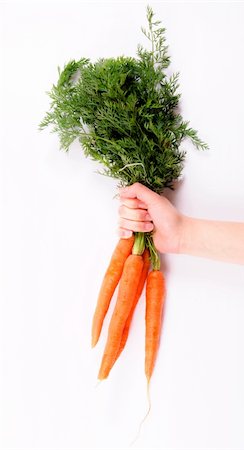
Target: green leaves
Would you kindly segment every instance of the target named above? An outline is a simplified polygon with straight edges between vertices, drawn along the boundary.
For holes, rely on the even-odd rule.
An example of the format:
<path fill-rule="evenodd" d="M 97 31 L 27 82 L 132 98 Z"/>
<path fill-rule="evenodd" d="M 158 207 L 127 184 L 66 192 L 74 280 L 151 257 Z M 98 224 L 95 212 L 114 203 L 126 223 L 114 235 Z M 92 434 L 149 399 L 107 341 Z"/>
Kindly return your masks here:
<path fill-rule="evenodd" d="M 61 148 L 67 151 L 74 140 L 78 138 L 86 156 L 100 162 L 104 168 L 103 174 L 118 179 L 121 186 L 139 181 L 160 194 L 166 186 L 172 188 L 174 180 L 181 175 L 185 153 L 180 150 L 180 145 L 183 139 L 189 137 L 197 148 L 206 149 L 207 145 L 198 137 L 196 130 L 192 129 L 177 111 L 180 97 L 178 91 L 180 74 L 176 73 L 169 78 L 165 71 L 170 62 L 165 41 L 165 29 L 160 26 L 160 21 L 153 21 L 154 14 L 149 6 L 147 10 L 148 30 L 142 30 L 152 44 L 150 52 L 139 45 L 137 49 L 137 58 L 121 56 L 117 58 L 101 58 L 93 64 L 86 57 L 76 61 L 72 60 L 67 63 L 62 71 L 58 67 L 59 79 L 48 94 L 51 99 L 50 108 L 40 125 L 40 130 L 52 124 L 52 131 L 59 134 Z"/>
<path fill-rule="evenodd" d="M 149 6 L 147 6 L 147 18 L 149 29 L 147 30 L 143 27 L 141 27 L 141 30 L 146 37 L 148 38 L 151 43 L 151 52 L 147 52 L 143 51 L 142 47 L 138 46 L 138 56 L 145 60 L 146 54 L 149 59 L 153 64 L 157 63 L 161 69 L 167 68 L 170 63 L 170 59 L 168 55 L 168 47 L 166 44 L 166 40 L 165 33 L 166 29 L 159 26 L 162 23 L 159 21 L 153 21 L 154 14 L 152 8 Z"/>

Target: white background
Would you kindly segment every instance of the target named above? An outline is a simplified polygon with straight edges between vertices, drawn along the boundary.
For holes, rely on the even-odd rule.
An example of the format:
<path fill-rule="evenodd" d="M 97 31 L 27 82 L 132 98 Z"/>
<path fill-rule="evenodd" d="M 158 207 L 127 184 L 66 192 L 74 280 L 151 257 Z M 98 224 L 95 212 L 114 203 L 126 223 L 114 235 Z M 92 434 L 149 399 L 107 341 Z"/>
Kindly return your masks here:
<path fill-rule="evenodd" d="M 107 380 L 96 387 L 97 374 L 105 342 L 110 310 L 98 346 L 92 351 L 90 347 L 91 321 L 101 281 L 117 239 L 118 201 L 115 197 L 117 181 L 96 174 L 99 165 L 85 158 L 78 144 L 74 142 L 68 154 L 59 150 L 58 137 L 47 130 L 40 133 L 37 128 L 49 106 L 49 97 L 45 94 L 57 80 L 57 65 L 62 66 L 72 58 L 89 57 L 94 61 L 101 56 L 135 55 L 137 43 L 147 44 L 140 30 L 141 25 L 146 25 L 146 2 L 43 2 L 1 3 L 1 206 L 2 214 L 1 379 L 1 449 L 76 449 L 128 449 L 147 408 L 146 387 L 144 372 L 144 296 L 137 308 L 127 346 Z M 186 256 L 168 255 L 163 257 L 163 266 L 167 279 L 167 296 L 161 344 L 156 366 L 151 382 L 152 409 L 137 441 L 131 449 L 217 449 L 244 450 L 244 267 Z M 244 150 L 243 145 L 244 93 L 243 81 L 244 3 L 176 3 L 150 2 L 156 14 L 167 30 L 167 40 L 172 61 L 171 71 L 180 71 L 181 113 L 210 145 L 209 152 L 197 152 L 188 141 L 183 146 L 188 152 L 182 181 L 174 194 L 168 195 L 183 213 L 202 218 L 237 221 L 244 221 Z"/>

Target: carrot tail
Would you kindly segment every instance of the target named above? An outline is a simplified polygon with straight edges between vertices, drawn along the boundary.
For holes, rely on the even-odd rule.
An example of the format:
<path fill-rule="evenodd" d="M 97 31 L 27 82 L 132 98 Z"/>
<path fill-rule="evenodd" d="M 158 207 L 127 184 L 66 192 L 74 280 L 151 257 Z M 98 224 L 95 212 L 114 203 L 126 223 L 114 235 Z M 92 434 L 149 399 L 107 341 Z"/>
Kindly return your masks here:
<path fill-rule="evenodd" d="M 100 289 L 99 293 L 96 307 L 93 318 L 92 325 L 92 348 L 96 345 L 100 335 L 104 319 L 108 309 L 115 290 L 118 284 L 121 277 L 124 265 L 127 258 L 131 253 L 134 242 L 134 235 L 130 239 L 120 239 L 113 252 L 110 262 L 103 279 Z"/>
<path fill-rule="evenodd" d="M 146 326 L 145 351 L 145 373 L 147 378 L 148 384 L 152 374 L 156 359 L 160 339 L 162 319 L 162 314 L 165 297 L 165 280 L 163 274 L 158 270 L 152 270 L 149 274 L 147 279 L 146 292 L 146 312 L 145 316 Z"/>
<path fill-rule="evenodd" d="M 125 263 L 119 286 L 118 297 L 109 326 L 107 342 L 105 348 L 99 372 L 98 377 L 100 380 L 107 378 L 114 363 L 119 350 L 121 340 L 126 321 L 130 313 L 135 297 L 143 268 L 143 257 L 132 253 L 128 257 Z"/>
<path fill-rule="evenodd" d="M 143 267 L 140 279 L 134 301 L 129 315 L 126 321 L 122 336 L 118 353 L 116 359 L 117 360 L 124 348 L 126 344 L 132 319 L 134 314 L 135 309 L 140 298 L 145 284 L 150 266 L 150 254 L 148 249 L 146 248 L 142 256 L 143 256 Z"/>

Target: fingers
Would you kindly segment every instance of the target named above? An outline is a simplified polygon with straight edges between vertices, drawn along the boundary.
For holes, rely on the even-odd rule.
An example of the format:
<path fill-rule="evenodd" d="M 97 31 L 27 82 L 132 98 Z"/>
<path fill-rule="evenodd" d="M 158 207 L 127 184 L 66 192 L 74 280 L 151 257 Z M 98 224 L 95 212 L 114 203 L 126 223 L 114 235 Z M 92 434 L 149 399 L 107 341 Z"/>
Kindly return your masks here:
<path fill-rule="evenodd" d="M 124 188 L 120 189 L 119 193 L 121 198 L 133 199 L 137 199 L 144 203 L 148 206 L 152 204 L 156 201 L 158 200 L 158 194 L 157 194 L 142 184 L 138 182 Z"/>
<path fill-rule="evenodd" d="M 119 222 L 119 228 L 120 228 L 137 232 L 147 232 L 152 231 L 154 227 L 152 222 L 133 221 L 128 219 L 120 218 L 118 224 Z"/>
<path fill-rule="evenodd" d="M 118 235 L 122 238 L 130 238 L 132 236 L 133 232 L 133 231 L 125 229 L 124 230 L 121 226 L 119 229 L 118 227 Z"/>
<path fill-rule="evenodd" d="M 147 205 L 143 202 L 137 199 L 128 199 L 122 196 L 120 199 L 121 204 L 127 206 L 128 208 L 132 208 L 134 209 L 136 208 L 147 209 Z"/>
<path fill-rule="evenodd" d="M 119 216 L 122 218 L 134 221 L 151 221 L 152 219 L 150 215 L 146 209 L 136 209 L 128 208 L 127 206 L 123 205 L 122 204 L 119 208 Z"/>
<path fill-rule="evenodd" d="M 151 217 L 148 212 L 144 209 L 135 209 L 129 208 L 122 204 L 119 208 L 119 228 L 118 232 L 121 237 L 129 237 L 132 235 L 132 231 L 143 232 L 147 232 L 152 231 L 154 227 L 152 221 Z"/>
<path fill-rule="evenodd" d="M 121 204 L 119 208 L 119 227 L 118 232 L 119 236 L 123 238 L 127 238 L 131 236 L 133 231 L 138 232 L 148 232 L 153 230 L 154 226 L 152 222 L 152 219 L 147 209 L 149 204 L 155 201 L 155 193 L 143 185 L 139 183 L 135 183 L 127 188 L 120 189 L 120 198 Z"/>

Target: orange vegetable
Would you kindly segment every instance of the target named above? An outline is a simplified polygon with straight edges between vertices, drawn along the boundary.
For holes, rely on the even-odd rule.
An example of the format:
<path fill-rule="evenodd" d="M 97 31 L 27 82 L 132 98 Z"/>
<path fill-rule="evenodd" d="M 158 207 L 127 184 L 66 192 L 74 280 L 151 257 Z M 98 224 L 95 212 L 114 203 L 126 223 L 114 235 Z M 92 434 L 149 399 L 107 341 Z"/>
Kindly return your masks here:
<path fill-rule="evenodd" d="M 153 370 L 156 358 L 159 345 L 161 331 L 162 317 L 163 308 L 165 297 L 166 290 L 165 287 L 165 280 L 163 275 L 161 271 L 157 270 L 152 270 L 149 274 L 147 279 L 146 290 L 146 312 L 145 316 L 146 326 L 145 349 L 145 372 L 147 379 L 148 383 L 149 383 Z"/>
<path fill-rule="evenodd" d="M 111 319 L 108 332 L 108 336 L 102 360 L 98 376 L 100 380 L 107 378 L 112 367 L 116 359 L 120 346 L 122 336 L 126 321 L 129 315 L 133 305 L 138 286 L 143 268 L 143 260 L 142 256 L 134 254 L 130 254 L 125 263 L 119 286 L 118 297 Z"/>
<path fill-rule="evenodd" d="M 116 361 L 123 350 L 127 341 L 128 336 L 129 332 L 130 326 L 136 306 L 141 296 L 145 282 L 147 278 L 148 273 L 150 266 L 150 254 L 148 249 L 145 249 L 144 253 L 143 254 L 143 267 L 140 279 L 134 301 L 129 315 L 126 321 L 122 336 L 121 343 L 120 341 L 120 346 L 116 359 Z"/>
<path fill-rule="evenodd" d="M 92 348 L 96 345 L 100 335 L 104 319 L 108 309 L 115 290 L 118 284 L 122 274 L 124 265 L 127 258 L 131 253 L 134 242 L 134 236 L 130 237 L 132 238 L 124 239 L 121 238 L 115 248 L 111 258 L 110 262 L 103 279 L 99 294 L 95 311 L 93 318 L 92 327 Z"/>

